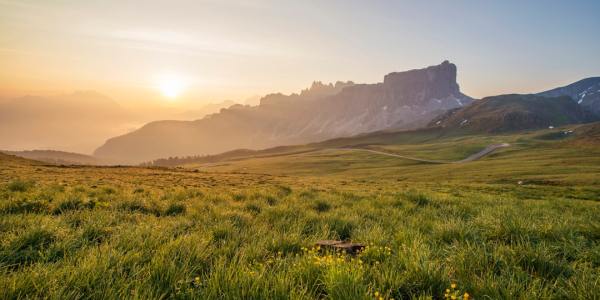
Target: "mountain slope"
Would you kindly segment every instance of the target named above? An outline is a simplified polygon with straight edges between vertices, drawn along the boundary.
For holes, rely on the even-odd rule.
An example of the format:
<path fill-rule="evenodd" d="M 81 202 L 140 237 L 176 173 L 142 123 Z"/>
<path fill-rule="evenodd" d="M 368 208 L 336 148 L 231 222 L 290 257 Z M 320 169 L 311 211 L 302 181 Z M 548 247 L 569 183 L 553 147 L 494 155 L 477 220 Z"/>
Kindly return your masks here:
<path fill-rule="evenodd" d="M 539 93 L 537 95 L 548 97 L 568 96 L 570 97 L 579 104 L 593 113 L 600 116 L 600 77 L 590 77 L 592 78 L 587 78 L 566 86 Z"/>
<path fill-rule="evenodd" d="M 453 130 L 463 132 L 480 132 L 495 133 L 544 128 L 569 124 L 584 123 L 594 121 L 595 117 L 588 111 L 566 96 L 556 97 L 545 97 L 534 95 L 510 94 L 483 98 L 466 107 L 450 111 L 438 117 L 430 122 L 429 126 L 438 126 L 448 130 Z"/>
<path fill-rule="evenodd" d="M 439 65 L 427 68 L 387 74 L 382 83 L 370 84 L 358 84 L 339 82 L 334 85 L 315 83 L 311 88 L 300 93 L 291 95 L 273 94 L 262 98 L 259 107 L 236 105 L 196 121 L 160 121 L 150 123 L 138 130 L 109 140 L 94 152 L 97 156 L 127 163 L 135 163 L 163 157 L 208 154 L 212 154 L 240 148 L 258 149 L 288 144 L 298 144 L 386 129 L 409 129 L 424 125 L 437 115 L 450 109 L 466 105 L 473 100 L 462 94 L 456 81 L 456 66 L 446 61 Z"/>
<path fill-rule="evenodd" d="M 195 120 L 203 118 L 207 115 L 219 112 L 222 109 L 227 108 L 237 103 L 231 100 L 227 100 L 217 103 L 210 103 L 203 106 L 197 109 L 188 110 L 180 113 L 176 115 L 177 119 L 188 120 Z"/>
<path fill-rule="evenodd" d="M 91 156 L 77 153 L 65 152 L 61 151 L 49 150 L 31 150 L 27 151 L 0 151 L 2 153 L 15 156 L 24 158 L 48 163 L 52 164 L 73 165 L 99 165 L 103 163 L 101 161 Z"/>

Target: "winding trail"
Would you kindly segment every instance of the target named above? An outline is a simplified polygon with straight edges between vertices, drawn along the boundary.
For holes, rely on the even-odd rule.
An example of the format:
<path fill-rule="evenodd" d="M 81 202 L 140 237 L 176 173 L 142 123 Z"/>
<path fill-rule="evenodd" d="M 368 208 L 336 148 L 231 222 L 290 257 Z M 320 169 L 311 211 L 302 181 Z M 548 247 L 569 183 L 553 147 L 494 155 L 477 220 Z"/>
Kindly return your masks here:
<path fill-rule="evenodd" d="M 471 155 L 464 159 L 457 161 L 445 161 L 424 159 L 416 158 L 397 154 L 375 150 L 363 148 L 334 148 L 337 150 L 359 151 L 363 151 L 368 152 L 394 157 L 410 160 L 421 162 L 429 163 L 442 164 L 451 164 L 464 163 L 474 161 L 480 159 L 485 156 L 490 154 L 496 150 L 500 148 L 508 147 L 511 145 L 507 143 L 503 143 L 501 144 L 496 144 L 488 145 L 487 147 L 480 151 Z"/>

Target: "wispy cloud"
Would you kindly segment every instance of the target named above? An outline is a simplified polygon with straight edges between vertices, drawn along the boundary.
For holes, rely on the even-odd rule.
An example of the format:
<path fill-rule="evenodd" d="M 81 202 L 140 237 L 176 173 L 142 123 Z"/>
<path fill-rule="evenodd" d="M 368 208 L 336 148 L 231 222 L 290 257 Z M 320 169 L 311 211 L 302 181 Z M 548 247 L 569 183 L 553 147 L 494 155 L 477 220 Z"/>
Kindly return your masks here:
<path fill-rule="evenodd" d="M 225 38 L 213 35 L 205 34 L 192 34 L 182 31 L 159 29 L 119 29 L 110 31 L 98 32 L 94 34 L 97 38 L 104 39 L 130 49 L 136 49 L 146 51 L 184 54 L 193 55 L 224 55 L 247 56 L 281 56 L 286 53 L 272 46 L 261 45 L 257 43 L 250 43 L 230 38 Z"/>

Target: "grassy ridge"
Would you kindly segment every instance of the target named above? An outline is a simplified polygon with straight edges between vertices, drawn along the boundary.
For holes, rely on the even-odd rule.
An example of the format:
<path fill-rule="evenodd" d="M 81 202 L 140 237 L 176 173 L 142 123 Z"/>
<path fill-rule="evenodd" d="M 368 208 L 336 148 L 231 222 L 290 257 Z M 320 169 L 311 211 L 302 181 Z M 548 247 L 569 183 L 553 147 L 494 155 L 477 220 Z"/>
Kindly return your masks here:
<path fill-rule="evenodd" d="M 198 169 L 74 167 L 48 166 L 0 154 L 0 299 L 27 298 L 91 298 L 304 299 L 443 298 L 453 282 L 457 284 L 454 294 L 496 299 L 536 298 L 599 299 L 600 295 L 600 201 L 600 149 L 593 143 L 571 147 L 572 139 L 536 139 L 537 133 L 491 138 L 515 144 L 479 161 L 451 166 L 419 163 L 368 153 L 344 153 L 334 149 L 284 156 L 228 161 Z M 443 159 L 461 156 L 491 142 L 489 137 L 456 138 L 454 145 L 451 140 L 440 141 L 437 150 L 434 143 L 375 143 L 389 151 L 409 151 Z M 319 239 L 349 239 L 370 245 L 357 257 L 318 252 L 310 247 Z"/>

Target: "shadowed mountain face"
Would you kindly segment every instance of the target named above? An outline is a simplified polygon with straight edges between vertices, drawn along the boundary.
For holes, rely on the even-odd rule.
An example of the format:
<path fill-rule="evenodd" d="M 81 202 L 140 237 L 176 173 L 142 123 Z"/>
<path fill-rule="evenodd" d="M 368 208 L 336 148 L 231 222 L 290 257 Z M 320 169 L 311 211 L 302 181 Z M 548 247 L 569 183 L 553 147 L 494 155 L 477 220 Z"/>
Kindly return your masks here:
<path fill-rule="evenodd" d="M 600 116 L 600 77 L 592 77 L 581 80 L 569 85 L 540 93 L 538 95 L 547 97 L 568 96 L 570 97 L 579 104 L 593 113 Z"/>
<path fill-rule="evenodd" d="M 370 84 L 354 84 L 350 81 L 327 85 L 316 82 L 310 89 L 292 95 L 272 94 L 261 99 L 259 107 L 236 105 L 196 121 L 160 121 L 150 123 L 138 130 L 109 140 L 94 152 L 96 156 L 126 163 L 135 163 L 163 157 L 218 153 L 239 148 L 264 148 L 287 144 L 304 143 L 386 129 L 408 129 L 425 125 L 434 117 L 448 110 L 469 104 L 473 99 L 462 94 L 456 81 L 456 66 L 446 61 L 439 65 L 421 69 L 388 74 L 382 83 Z"/>
<path fill-rule="evenodd" d="M 494 133 L 543 128 L 554 126 L 591 122 L 597 119 L 591 112 L 576 103 L 569 96 L 553 97 L 545 97 L 534 95 L 528 95 L 510 94 L 483 98 L 466 107 L 449 111 L 430 122 L 429 126 L 435 127 L 439 126 L 449 130 L 461 132 L 479 132 Z"/>

